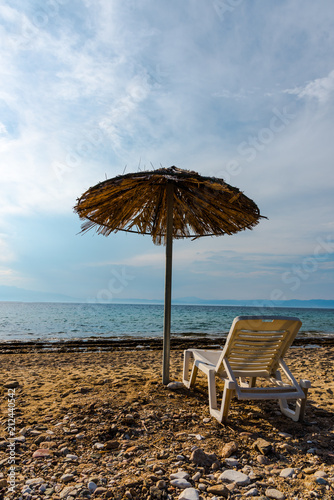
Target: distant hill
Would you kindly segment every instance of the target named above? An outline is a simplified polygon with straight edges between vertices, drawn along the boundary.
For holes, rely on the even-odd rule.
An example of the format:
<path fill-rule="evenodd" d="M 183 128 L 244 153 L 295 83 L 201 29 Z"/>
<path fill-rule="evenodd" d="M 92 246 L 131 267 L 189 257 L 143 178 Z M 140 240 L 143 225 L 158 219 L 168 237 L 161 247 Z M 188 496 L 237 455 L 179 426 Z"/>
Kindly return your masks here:
<path fill-rule="evenodd" d="M 317 308 L 334 308 L 334 300 L 315 299 L 303 300 L 294 299 L 282 301 L 272 301 L 264 299 L 252 300 L 214 300 L 200 299 L 193 297 L 185 298 L 173 301 L 174 303 L 212 305 L 240 306 L 247 307 L 274 307 Z"/>
<path fill-rule="evenodd" d="M 274 301 L 258 299 L 259 300 L 230 300 L 208 299 L 202 299 L 195 297 L 186 297 L 182 298 L 172 300 L 173 305 L 209 305 L 226 306 L 255 307 L 259 308 L 264 307 L 270 308 L 275 307 L 302 308 L 334 308 L 334 300 L 313 299 L 309 300 L 300 300 L 294 299 L 283 301 Z M 135 303 L 150 304 L 163 304 L 163 300 L 135 299 L 116 299 L 112 302 L 121 303 L 130 303 L 137 304 Z"/>
<path fill-rule="evenodd" d="M 270 301 L 261 299 L 257 300 L 230 300 L 202 299 L 195 297 L 185 297 L 172 300 L 173 304 L 178 305 L 212 305 L 250 307 L 271 307 L 318 308 L 334 308 L 334 300 L 325 300 L 321 299 L 303 300 Z M 43 292 L 24 289 L 17 287 L 0 285 L 0 301 L 29 302 L 66 302 L 75 303 L 86 302 L 86 300 L 80 299 L 62 294 Z M 111 303 L 150 304 L 163 304 L 163 299 L 120 299 L 114 298 Z"/>

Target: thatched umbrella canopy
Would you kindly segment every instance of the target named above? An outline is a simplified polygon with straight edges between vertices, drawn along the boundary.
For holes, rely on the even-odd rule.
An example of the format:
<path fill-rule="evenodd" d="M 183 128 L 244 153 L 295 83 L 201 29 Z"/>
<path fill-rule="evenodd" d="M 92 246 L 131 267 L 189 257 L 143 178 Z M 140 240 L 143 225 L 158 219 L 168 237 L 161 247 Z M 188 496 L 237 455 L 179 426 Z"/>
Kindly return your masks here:
<path fill-rule="evenodd" d="M 233 234 L 245 229 L 252 229 L 259 221 L 261 217 L 258 206 L 237 188 L 231 186 L 222 179 L 202 176 L 195 172 L 183 170 L 173 167 L 127 174 L 106 180 L 87 190 L 78 200 L 74 209 L 81 219 L 86 219 L 81 228 L 83 232 L 95 227 L 98 233 L 107 236 L 112 232 L 125 231 L 151 235 L 155 244 L 166 244 L 166 283 L 165 300 L 163 383 L 168 383 L 169 373 L 171 286 L 172 238 L 194 237 Z"/>

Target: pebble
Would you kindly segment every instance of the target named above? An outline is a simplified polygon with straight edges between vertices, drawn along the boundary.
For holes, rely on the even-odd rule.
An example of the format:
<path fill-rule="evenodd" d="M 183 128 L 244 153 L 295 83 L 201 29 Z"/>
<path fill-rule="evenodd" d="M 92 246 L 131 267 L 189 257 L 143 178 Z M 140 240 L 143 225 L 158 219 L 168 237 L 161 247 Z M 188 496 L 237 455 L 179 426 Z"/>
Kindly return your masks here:
<path fill-rule="evenodd" d="M 269 454 L 272 450 L 272 446 L 270 442 L 269 442 L 264 439 L 260 438 L 255 441 L 254 446 L 255 447 L 264 455 L 265 455 Z"/>
<path fill-rule="evenodd" d="M 94 445 L 94 449 L 95 448 L 99 450 L 104 448 L 106 446 L 102 443 L 95 443 Z"/>
<path fill-rule="evenodd" d="M 327 485 L 328 483 L 328 481 L 323 477 L 317 477 L 315 481 L 317 484 L 322 485 Z"/>
<path fill-rule="evenodd" d="M 62 447 L 59 451 L 61 451 L 59 452 L 66 456 L 69 454 L 70 454 L 70 450 L 66 447 Z"/>
<path fill-rule="evenodd" d="M 39 433 L 37 437 L 34 441 L 35 444 L 37 445 L 41 445 L 41 447 L 43 447 L 42 444 L 43 441 L 46 441 L 47 437 L 47 435 L 45 434 L 41 434 L 38 430 L 37 432 Z"/>
<path fill-rule="evenodd" d="M 193 488 L 190 487 L 183 490 L 179 497 L 179 500 L 199 500 L 200 497 L 197 489 Z"/>
<path fill-rule="evenodd" d="M 77 393 L 79 392 L 83 394 L 86 394 L 93 389 L 89 388 L 91 387 L 79 387 L 79 389 L 75 392 Z"/>
<path fill-rule="evenodd" d="M 182 382 L 170 382 L 167 386 L 167 388 L 171 390 L 175 390 L 182 389 L 184 386 Z"/>
<path fill-rule="evenodd" d="M 64 483 L 71 482 L 73 480 L 74 476 L 73 474 L 65 474 L 61 476 L 60 480 L 64 482 Z"/>
<path fill-rule="evenodd" d="M 250 480 L 249 476 L 241 472 L 233 470 L 225 470 L 219 477 L 219 481 L 231 483 L 233 482 L 237 484 L 237 485 L 244 486 L 249 484 Z"/>
<path fill-rule="evenodd" d="M 313 447 L 311 449 L 310 447 L 307 451 L 308 454 L 315 454 L 317 453 L 317 449 Z"/>
<path fill-rule="evenodd" d="M 133 415 L 131 414 L 127 414 L 123 417 L 122 422 L 124 424 L 130 426 L 134 424 L 135 424 L 135 419 Z"/>
<path fill-rule="evenodd" d="M 100 486 L 99 486 L 93 491 L 95 492 L 93 492 L 95 496 L 104 494 L 104 493 L 108 491 L 107 488 Z"/>
<path fill-rule="evenodd" d="M 52 456 L 52 452 L 48 449 L 38 449 L 33 453 L 32 457 L 34 458 L 47 457 Z"/>
<path fill-rule="evenodd" d="M 25 436 L 21 435 L 14 438 L 14 440 L 15 442 L 24 443 L 26 440 Z"/>
<path fill-rule="evenodd" d="M 205 437 L 199 434 L 198 434 L 195 436 L 197 440 L 202 441 L 200 440 L 205 440 Z"/>
<path fill-rule="evenodd" d="M 57 443 L 53 441 L 44 441 L 40 443 L 40 447 L 43 448 L 49 448 L 47 449 L 55 448 L 57 447 Z"/>
<path fill-rule="evenodd" d="M 71 493 L 75 494 L 75 496 L 77 495 L 77 491 L 75 487 L 71 486 L 68 486 L 61 490 L 60 494 L 60 498 L 63 499 L 67 498 Z"/>
<path fill-rule="evenodd" d="M 45 493 L 46 489 L 47 491 L 47 486 L 49 485 L 45 484 L 42 484 L 39 489 L 40 494 L 41 493 Z"/>
<path fill-rule="evenodd" d="M 50 496 L 55 492 L 54 488 L 50 487 L 52 488 L 46 488 L 46 491 L 45 489 L 44 493 L 46 496 Z"/>
<path fill-rule="evenodd" d="M 19 382 L 15 380 L 11 380 L 13 381 L 9 381 L 4 384 L 4 387 L 10 389 L 12 389 L 16 388 L 20 386 Z"/>
<path fill-rule="evenodd" d="M 34 492 L 33 491 L 29 486 L 24 486 L 26 487 L 23 487 L 22 491 L 23 495 L 29 495 Z"/>
<path fill-rule="evenodd" d="M 292 468 L 286 468 L 282 470 L 279 475 L 281 476 L 279 477 L 287 478 L 292 477 L 292 476 L 295 472 L 296 471 Z"/>
<path fill-rule="evenodd" d="M 281 449 L 289 453 L 290 453 L 290 454 L 295 452 L 295 448 L 289 444 L 288 443 L 284 443 L 281 445 Z"/>
<path fill-rule="evenodd" d="M 228 498 L 230 494 L 230 493 L 228 489 L 225 485 L 220 484 L 216 484 L 208 487 L 207 490 L 208 493 L 211 493 L 220 497 L 223 497 Z"/>
<path fill-rule="evenodd" d="M 203 466 L 210 466 L 215 462 L 217 461 L 217 456 L 214 454 L 208 454 L 203 450 L 199 448 L 197 448 L 191 453 L 190 460 L 190 461 L 196 465 Z"/>
<path fill-rule="evenodd" d="M 158 480 L 156 484 L 157 488 L 161 489 L 161 490 L 165 489 L 167 485 L 165 481 L 163 480 Z"/>
<path fill-rule="evenodd" d="M 42 434 L 41 431 L 34 429 L 33 428 L 30 432 L 30 435 L 34 436 L 38 436 Z"/>
<path fill-rule="evenodd" d="M 26 480 L 25 484 L 30 485 L 28 486 L 33 485 L 38 485 L 43 483 L 44 481 L 44 479 L 40 477 L 36 478 L 34 478 Z"/>
<path fill-rule="evenodd" d="M 249 489 L 245 494 L 244 492 L 244 496 L 248 497 L 251 496 L 258 496 L 259 494 L 259 490 L 256 488 L 253 488 Z"/>
<path fill-rule="evenodd" d="M 201 472 L 197 472 L 192 476 L 192 480 L 195 482 L 197 482 L 201 477 Z"/>
<path fill-rule="evenodd" d="M 68 453 L 67 455 L 66 453 L 66 460 L 71 461 L 77 461 L 79 457 L 76 455 Z"/>
<path fill-rule="evenodd" d="M 189 478 L 189 474 L 187 472 L 183 471 L 178 471 L 180 472 L 173 473 L 170 475 L 170 479 L 183 479 L 187 480 Z"/>
<path fill-rule="evenodd" d="M 328 477 L 328 474 L 325 472 L 321 470 L 314 472 L 314 476 L 317 477 Z"/>
<path fill-rule="evenodd" d="M 315 473 L 316 471 L 317 470 L 313 467 L 307 467 L 303 469 L 303 472 L 308 475 L 311 474 Z"/>
<path fill-rule="evenodd" d="M 277 500 L 283 500 L 285 499 L 285 495 L 280 491 L 274 488 L 269 488 L 265 491 L 265 495 L 270 499 Z"/>
<path fill-rule="evenodd" d="M 186 479 L 181 479 L 182 478 L 178 479 L 172 479 L 170 483 L 171 483 L 171 485 L 175 487 L 180 489 L 184 489 L 188 488 L 192 486 Z"/>
<path fill-rule="evenodd" d="M 88 483 L 87 487 L 90 492 L 92 493 L 96 490 L 98 486 L 97 485 L 94 481 L 90 480 Z"/>
<path fill-rule="evenodd" d="M 226 457 L 225 462 L 228 467 L 237 467 L 241 464 L 240 463 L 237 459 L 233 458 L 227 458 Z"/>
<path fill-rule="evenodd" d="M 293 436 L 291 434 L 284 432 L 278 432 L 278 436 L 286 438 L 292 438 Z"/>
<path fill-rule="evenodd" d="M 256 458 L 257 462 L 261 465 L 265 465 L 269 464 L 269 462 L 268 458 L 264 455 L 258 455 Z"/>
<path fill-rule="evenodd" d="M 224 445 L 224 446 L 221 452 L 221 456 L 224 458 L 228 458 L 229 457 L 238 450 L 238 443 L 234 441 L 233 441 Z"/>
<path fill-rule="evenodd" d="M 251 438 L 253 435 L 253 433 L 245 431 L 246 432 L 241 432 L 239 435 L 240 437 L 245 438 Z"/>
<path fill-rule="evenodd" d="M 105 443 L 104 447 L 109 450 L 118 449 L 120 445 L 119 441 L 115 440 L 110 440 Z"/>

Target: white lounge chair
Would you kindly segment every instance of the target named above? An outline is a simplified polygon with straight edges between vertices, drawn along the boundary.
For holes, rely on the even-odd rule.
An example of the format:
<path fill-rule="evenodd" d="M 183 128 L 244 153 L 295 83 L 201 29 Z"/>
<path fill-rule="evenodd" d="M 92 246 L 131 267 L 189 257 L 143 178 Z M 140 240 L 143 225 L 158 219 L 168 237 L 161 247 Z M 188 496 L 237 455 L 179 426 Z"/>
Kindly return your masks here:
<path fill-rule="evenodd" d="M 278 399 L 280 406 L 281 412 L 295 421 L 302 420 L 304 415 L 308 389 L 311 385 L 310 381 L 302 380 L 298 384 L 283 359 L 286 352 L 295 338 L 302 323 L 298 318 L 292 318 L 273 316 L 268 317 L 248 316 L 241 316 L 234 319 L 223 350 L 208 350 L 188 349 L 184 351 L 183 383 L 187 388 L 194 387 L 198 369 L 208 376 L 208 385 L 210 413 L 220 422 L 226 423 L 231 399 L 235 395 L 239 399 Z M 224 381 L 224 387 L 220 409 L 218 409 L 216 389 L 216 376 Z M 295 411 L 289 408 L 287 400 L 296 400 Z M 256 386 L 257 380 L 265 379 L 265 386 Z M 194 360 L 189 379 L 190 363 L 192 357 Z M 285 376 L 283 381 L 279 369 Z"/>

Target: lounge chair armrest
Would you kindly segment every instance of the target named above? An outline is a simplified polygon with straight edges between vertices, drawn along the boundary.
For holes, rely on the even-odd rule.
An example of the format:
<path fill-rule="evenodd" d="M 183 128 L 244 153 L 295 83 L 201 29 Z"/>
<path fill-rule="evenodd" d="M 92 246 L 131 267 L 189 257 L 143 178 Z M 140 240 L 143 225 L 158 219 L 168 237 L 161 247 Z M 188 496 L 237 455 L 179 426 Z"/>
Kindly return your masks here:
<path fill-rule="evenodd" d="M 300 386 L 303 388 L 311 388 L 311 382 L 310 380 L 302 379 L 300 381 Z"/>
<path fill-rule="evenodd" d="M 227 380 L 234 383 L 236 387 L 238 384 L 236 378 L 230 365 L 229 361 L 225 358 L 224 357 L 223 362 L 224 367 L 228 378 L 225 379 Z"/>
<path fill-rule="evenodd" d="M 282 370 L 286 376 L 292 383 L 294 386 L 298 388 L 298 383 L 295 378 L 292 374 L 285 362 L 281 357 L 279 360 L 279 365 Z"/>

